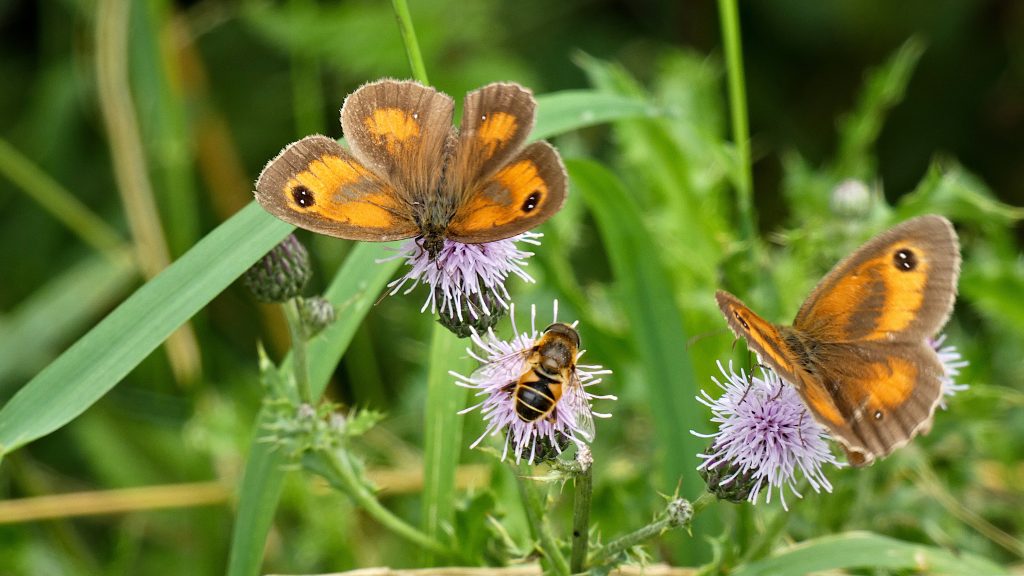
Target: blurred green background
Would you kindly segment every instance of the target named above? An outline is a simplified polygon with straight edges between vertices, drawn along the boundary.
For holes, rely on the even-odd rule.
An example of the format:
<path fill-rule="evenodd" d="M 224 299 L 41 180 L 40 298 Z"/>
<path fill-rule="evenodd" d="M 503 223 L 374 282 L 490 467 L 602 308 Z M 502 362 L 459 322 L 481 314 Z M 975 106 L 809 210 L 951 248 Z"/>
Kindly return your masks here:
<path fill-rule="evenodd" d="M 646 523 L 676 486 L 676 471 L 693 469 L 696 441 L 674 442 L 689 430 L 710 430 L 701 410 L 681 405 L 709 383 L 718 358 L 750 363 L 725 331 L 712 297 L 716 286 L 735 291 L 770 320 L 788 321 L 821 274 L 862 241 L 896 220 L 931 211 L 950 216 L 960 230 L 965 259 L 960 300 L 947 332 L 971 364 L 961 379 L 973 388 L 952 400 L 929 436 L 868 470 L 828 471 L 836 491 L 794 504 L 776 545 L 849 530 L 866 530 L 1019 566 L 1024 552 L 1024 440 L 1024 269 L 1020 252 L 1024 198 L 1024 4 L 1013 1 L 928 1 L 744 2 L 740 7 L 759 241 L 741 238 L 734 198 L 740 171 L 731 143 L 718 9 L 715 2 L 412 1 L 410 6 L 432 84 L 457 98 L 488 81 L 514 80 L 543 93 L 590 88 L 650 101 L 660 114 L 571 132 L 553 139 L 570 165 L 573 192 L 565 209 L 541 229 L 547 235 L 529 269 L 539 283 L 509 282 L 518 306 L 538 303 L 541 322 L 559 297 L 565 319 L 579 318 L 588 360 L 616 370 L 601 388 L 620 400 L 595 407 L 616 415 L 600 425 L 596 451 L 594 520 L 605 538 Z M 337 111 L 346 94 L 373 78 L 411 76 L 390 2 L 137 1 L 129 3 L 126 44 L 117 44 L 117 1 L 55 0 L 0 2 L 0 402 L 7 399 L 159 269 L 162 258 L 174 260 L 247 203 L 261 166 L 288 142 L 315 131 L 340 138 Z M 279 360 L 288 349 L 287 331 L 276 308 L 257 304 L 238 283 L 213 300 L 180 333 L 71 424 L 2 459 L 0 493 L 8 500 L 53 494 L 154 487 L 118 513 L 0 522 L 0 574 L 172 573 L 184 557 L 195 575 L 225 572 L 234 520 L 233 493 L 248 452 L 262 392 L 257 380 L 256 341 Z M 425 293 L 386 299 L 368 313 L 326 392 L 336 401 L 388 412 L 361 448 L 390 509 L 418 524 L 422 464 L 424 383 L 432 320 L 418 311 Z M 416 566 L 420 555 L 310 477 L 291 473 L 267 545 L 264 572 L 309 573 L 377 565 Z M 509 472 L 486 453 L 464 451 L 458 535 L 493 516 L 506 526 L 518 550 L 491 534 L 467 545 L 480 563 L 503 564 L 530 548 Z M 695 539 L 675 533 L 648 547 L 652 559 L 690 566 L 709 560 L 713 548 L 737 562 L 779 510 L 775 503 L 754 508 L 717 504 Z M 324 289 L 351 249 L 350 243 L 299 232 L 316 262 L 312 292 Z M 847 213 L 829 203 L 835 186 L 854 177 L 875 194 Z M 637 304 L 648 299 L 675 311 L 679 329 L 650 326 L 659 309 Z M 651 264 L 632 277 L 630 258 L 652 253 Z M 467 417 L 465 439 L 475 438 L 481 424 Z M 552 513 L 566 524 L 565 504 Z"/>

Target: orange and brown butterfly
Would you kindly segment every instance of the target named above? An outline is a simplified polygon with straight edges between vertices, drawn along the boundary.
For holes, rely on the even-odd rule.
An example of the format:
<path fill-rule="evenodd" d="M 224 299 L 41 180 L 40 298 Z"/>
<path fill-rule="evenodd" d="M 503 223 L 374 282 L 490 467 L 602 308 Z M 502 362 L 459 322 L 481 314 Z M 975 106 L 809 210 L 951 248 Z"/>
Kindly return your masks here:
<path fill-rule="evenodd" d="M 318 233 L 352 240 L 385 241 L 415 238 L 432 259 L 436 259 L 446 239 L 463 243 L 485 243 L 509 238 L 538 226 L 560 209 L 567 195 L 567 174 L 557 151 L 545 141 L 524 146 L 533 125 L 536 103 L 530 91 L 515 83 L 492 83 L 465 95 L 461 128 L 452 127 L 454 101 L 449 96 L 416 82 L 385 79 L 361 86 L 346 98 L 341 110 L 341 123 L 348 150 L 331 138 L 313 134 L 289 145 L 264 168 L 256 184 L 256 200 L 270 213 L 287 222 Z"/>
<path fill-rule="evenodd" d="M 941 400 L 944 369 L 934 349 L 926 342 L 946 323 L 954 304 L 961 261 L 957 236 L 951 223 L 943 217 L 931 215 L 911 219 L 873 238 L 835 266 L 805 300 L 791 326 L 773 324 L 758 316 L 736 297 L 720 290 L 715 297 L 731 329 L 777 374 L 796 387 L 814 418 L 842 444 L 852 465 L 863 466 L 885 456 L 930 429 L 935 409 Z"/>

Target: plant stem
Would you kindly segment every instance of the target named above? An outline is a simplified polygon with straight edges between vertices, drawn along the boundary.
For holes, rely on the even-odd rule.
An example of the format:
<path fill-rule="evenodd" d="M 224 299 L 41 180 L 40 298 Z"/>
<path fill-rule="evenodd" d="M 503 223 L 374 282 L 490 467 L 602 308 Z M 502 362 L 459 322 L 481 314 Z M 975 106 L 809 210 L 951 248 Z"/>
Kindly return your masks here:
<path fill-rule="evenodd" d="M 299 399 L 301 403 L 312 405 L 313 399 L 308 376 L 308 369 L 306 357 L 306 337 L 300 310 L 301 298 L 292 298 L 283 304 L 292 344 L 292 371 L 295 379 Z"/>
<path fill-rule="evenodd" d="M 649 539 L 660 535 L 670 529 L 681 527 L 689 528 L 695 516 L 718 499 L 710 493 L 705 492 L 697 500 L 692 503 L 692 512 L 688 517 L 681 520 L 678 516 L 666 512 L 653 522 L 639 529 L 615 539 L 599 549 L 589 563 L 591 567 L 603 566 L 614 559 L 624 551 Z M 678 501 L 674 501 L 669 504 L 670 509 Z M 689 504 L 684 499 L 680 501 Z"/>
<path fill-rule="evenodd" d="M 549 565 L 545 573 L 552 573 L 564 576 L 570 575 L 570 566 L 566 561 L 545 519 L 543 504 L 537 491 L 527 478 L 528 472 L 525 466 L 519 465 L 513 465 L 513 471 L 531 530 L 532 536 L 539 541 L 546 560 Z"/>
<path fill-rule="evenodd" d="M 407 53 L 410 65 L 414 78 L 419 82 L 425 85 L 429 84 L 427 74 L 420 49 L 418 43 L 406 0 L 392 0 L 393 7 L 398 21 L 399 27 Z"/>
<path fill-rule="evenodd" d="M 571 573 L 575 574 L 584 571 L 589 547 L 589 527 L 592 491 L 592 466 L 588 466 L 574 477 L 575 485 L 572 543 L 570 561 Z"/>
<path fill-rule="evenodd" d="M 318 456 L 320 461 L 326 461 L 331 473 L 324 476 L 332 485 L 345 493 L 360 507 L 383 526 L 409 541 L 442 557 L 453 557 L 453 552 L 440 543 L 404 521 L 382 505 L 375 495 L 358 476 L 348 455 L 342 450 L 323 450 L 307 456 L 307 463 Z M 311 468 L 319 473 L 323 471 L 313 462 Z"/>
<path fill-rule="evenodd" d="M 755 247 L 756 224 L 754 220 L 752 196 L 752 173 L 748 118 L 745 94 L 745 86 L 737 0 L 718 0 L 720 19 L 727 65 L 729 101 L 733 138 L 739 167 L 736 175 L 737 199 L 742 239 Z"/>

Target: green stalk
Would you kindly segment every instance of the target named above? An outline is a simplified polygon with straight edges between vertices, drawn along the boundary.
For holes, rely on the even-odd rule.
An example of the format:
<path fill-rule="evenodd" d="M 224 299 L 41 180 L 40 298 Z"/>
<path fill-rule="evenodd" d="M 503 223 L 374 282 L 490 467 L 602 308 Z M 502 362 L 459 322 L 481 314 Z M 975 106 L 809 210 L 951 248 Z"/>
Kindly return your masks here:
<path fill-rule="evenodd" d="M 575 486 L 572 543 L 570 562 L 571 573 L 576 574 L 584 571 L 589 547 L 589 527 L 592 491 L 592 466 L 588 466 L 575 477 Z"/>
<path fill-rule="evenodd" d="M 313 397 L 308 376 L 308 368 L 306 358 L 306 337 L 301 315 L 301 298 L 292 298 L 283 304 L 292 344 L 292 370 L 296 385 L 300 402 L 306 404 L 313 405 Z"/>
<path fill-rule="evenodd" d="M 291 53 L 291 78 L 293 110 L 296 127 L 296 134 L 301 137 L 306 135 L 326 132 L 321 114 L 324 106 L 323 95 L 321 87 L 320 64 L 319 58 L 314 54 L 304 52 L 293 47 Z M 310 0 L 291 0 L 290 7 L 293 11 L 298 12 L 302 9 L 314 6 Z"/>
<path fill-rule="evenodd" d="M 611 541 L 597 551 L 589 563 L 590 566 L 597 567 L 602 566 L 612 561 L 623 552 L 648 540 L 658 536 L 671 529 L 679 527 L 691 527 L 693 518 L 699 513 L 717 500 L 715 496 L 705 491 L 692 505 L 692 514 L 681 523 L 679 518 L 666 512 L 653 522 L 641 528 Z"/>
<path fill-rule="evenodd" d="M 112 260 L 119 260 L 124 243 L 119 234 L 97 215 L 91 211 L 70 192 L 4 139 L 0 139 L 0 174 L 4 175 L 52 216 L 66 226 L 83 241 Z"/>
<path fill-rule="evenodd" d="M 411 17 L 406 0 L 392 0 L 393 7 L 395 12 L 402 38 L 405 45 L 410 65 L 414 78 L 421 83 L 425 85 L 429 84 L 427 74 L 412 22 Z"/>
<path fill-rule="evenodd" d="M 359 477 L 348 455 L 340 450 L 325 450 L 306 456 L 307 463 L 318 473 L 323 472 L 318 465 L 325 463 L 329 469 L 324 476 L 330 484 L 349 496 L 355 503 L 379 523 L 399 536 L 420 547 L 443 557 L 453 556 L 452 552 L 438 541 L 410 525 L 382 505 L 375 495 Z"/>
<path fill-rule="evenodd" d="M 549 565 L 545 573 L 550 573 L 566 576 L 571 574 L 569 565 L 558 546 L 557 542 L 545 517 L 545 509 L 537 490 L 528 480 L 528 472 L 525 466 L 519 465 L 513 465 L 512 469 L 517 482 L 517 486 L 521 497 L 533 537 L 539 541 L 544 557 Z"/>
<path fill-rule="evenodd" d="M 452 369 L 459 369 L 459 357 L 464 355 L 463 344 L 456 336 L 436 322 L 433 331 L 429 362 L 426 407 L 424 412 L 425 422 L 424 487 L 422 497 L 423 530 L 431 538 L 439 538 L 454 524 L 454 506 L 456 498 L 455 473 L 462 447 L 462 432 L 463 420 L 457 412 L 464 407 L 467 389 L 454 385 L 448 371 Z M 423 560 L 426 565 L 432 565 L 436 559 L 428 553 Z"/>
<path fill-rule="evenodd" d="M 745 241 L 755 248 L 756 226 L 754 219 L 752 196 L 752 173 L 748 118 L 745 94 L 745 86 L 740 34 L 740 26 L 737 7 L 737 0 L 719 0 L 720 19 L 727 65 L 727 69 L 729 100 L 733 139 L 737 154 L 738 171 L 736 175 L 737 201 L 739 212 L 741 237 Z"/>

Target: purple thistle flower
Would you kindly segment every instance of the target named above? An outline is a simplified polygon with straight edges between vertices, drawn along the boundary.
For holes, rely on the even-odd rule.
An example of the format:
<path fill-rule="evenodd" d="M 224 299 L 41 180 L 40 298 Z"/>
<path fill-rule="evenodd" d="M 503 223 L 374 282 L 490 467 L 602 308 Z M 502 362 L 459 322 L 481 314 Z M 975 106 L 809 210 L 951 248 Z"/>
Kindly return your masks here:
<path fill-rule="evenodd" d="M 737 374 L 730 363 L 727 371 L 719 361 L 718 366 L 726 380 L 724 384 L 716 378 L 712 380 L 725 392 L 715 400 L 704 389 L 696 399 L 712 410 L 712 421 L 718 424 L 719 430 L 711 435 L 690 431 L 696 436 L 714 439 L 708 454 L 698 454 L 704 461 L 697 469 L 710 473 L 721 467 L 731 472 L 717 482 L 724 487 L 735 481 L 749 483 L 749 491 L 743 490 L 744 499 L 756 504 L 761 490 L 767 486 L 766 502 L 770 503 L 773 490 L 777 489 L 784 509 L 788 510 L 784 492 L 787 487 L 796 497 L 803 497 L 796 489 L 796 471 L 800 471 L 813 490 L 831 492 L 832 488 L 821 467 L 826 464 L 843 467 L 831 452 L 827 443 L 828 432 L 815 421 L 796 391 L 773 372 L 762 368 L 762 378 L 750 377 L 743 371 Z"/>
<path fill-rule="evenodd" d="M 486 437 L 507 431 L 501 460 L 508 456 L 510 445 L 517 463 L 525 456 L 531 465 L 539 456 L 542 460 L 549 449 L 560 454 L 570 441 L 580 446 L 592 440 L 586 430 L 587 426 L 579 418 L 588 420 L 592 417 L 609 418 L 610 414 L 596 413 L 591 410 L 591 402 L 596 399 L 616 400 L 614 395 L 601 396 L 592 394 L 586 389 L 601 382 L 600 376 L 612 373 L 597 365 L 582 365 L 577 362 L 585 351 L 577 350 L 575 372 L 580 386 L 563 385 L 561 397 L 555 405 L 550 416 L 530 422 L 521 419 L 517 413 L 514 386 L 529 368 L 528 356 L 542 335 L 536 325 L 536 307 L 532 305 L 530 331 L 520 333 L 515 323 L 514 308 L 512 304 L 511 314 L 514 337 L 508 341 L 499 339 L 490 328 L 484 336 L 473 331 L 472 342 L 482 351 L 478 353 L 471 348 L 466 351 L 482 365 L 470 376 L 449 372 L 457 379 L 456 384 L 477 391 L 475 397 L 484 397 L 482 401 L 460 412 L 464 414 L 479 408 L 486 425 L 483 433 L 470 446 L 475 449 Z M 553 322 L 557 322 L 557 301 L 555 301 Z M 575 415 L 572 406 L 586 413 Z"/>
<path fill-rule="evenodd" d="M 947 408 L 945 397 L 952 397 L 958 393 L 968 389 L 969 385 L 956 383 L 955 378 L 960 375 L 960 369 L 969 365 L 969 361 L 964 360 L 955 345 L 942 346 L 947 336 L 943 334 L 935 338 L 928 338 L 928 344 L 936 351 L 945 374 L 941 379 L 943 398 L 939 403 L 943 410 Z"/>
<path fill-rule="evenodd" d="M 464 321 L 464 307 L 475 320 L 481 315 L 490 315 L 495 301 L 507 309 L 511 298 L 503 283 L 513 274 L 530 283 L 535 281 L 524 269 L 533 253 L 520 249 L 516 243 L 520 241 L 539 246 L 541 233 L 526 232 L 510 238 L 488 243 L 468 244 L 447 240 L 436 258 L 432 260 L 415 239 L 404 241 L 396 255 L 378 262 L 403 258 L 411 268 L 406 274 L 388 284 L 389 295 L 395 295 L 409 284 L 403 293 L 408 294 L 423 282 L 431 289 L 421 311 L 428 310 Z"/>

